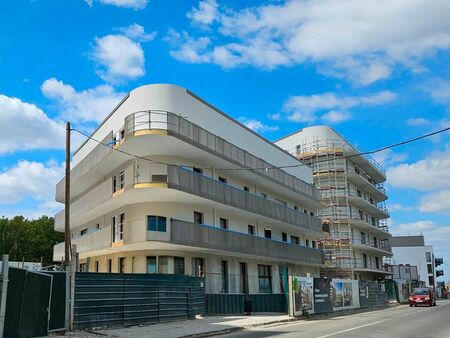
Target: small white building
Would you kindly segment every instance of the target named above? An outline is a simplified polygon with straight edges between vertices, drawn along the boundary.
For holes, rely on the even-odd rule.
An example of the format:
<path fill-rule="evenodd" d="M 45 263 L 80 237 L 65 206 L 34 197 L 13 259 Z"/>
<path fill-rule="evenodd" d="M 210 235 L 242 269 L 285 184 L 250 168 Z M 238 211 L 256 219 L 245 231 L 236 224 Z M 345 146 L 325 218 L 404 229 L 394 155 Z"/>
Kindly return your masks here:
<path fill-rule="evenodd" d="M 433 246 L 425 245 L 424 236 L 393 236 L 390 240 L 390 244 L 392 248 L 393 256 L 392 260 L 395 265 L 403 264 L 404 265 L 408 264 L 413 266 L 417 266 L 419 276 L 419 280 L 425 282 L 426 287 L 436 287 L 436 267 L 442 263 L 442 259 L 436 258 L 434 257 Z"/>
<path fill-rule="evenodd" d="M 158 273 L 183 274 L 206 277 L 206 293 L 279 293 L 284 291 L 287 274 L 318 276 L 323 263 L 323 252 L 317 248 L 317 239 L 322 237 L 322 221 L 314 216 L 321 207 L 320 193 L 313 185 L 312 171 L 294 157 L 186 89 L 171 85 L 146 85 L 131 91 L 74 154 L 71 172 L 71 222 L 72 243 L 77 245 L 82 269 L 95 272 Z M 64 232 L 64 210 L 55 216 L 55 230 Z M 56 186 L 56 201 L 64 202 L 64 178 Z M 54 247 L 54 260 L 64 260 L 64 242 Z M 276 166 L 293 166 L 282 170 Z"/>

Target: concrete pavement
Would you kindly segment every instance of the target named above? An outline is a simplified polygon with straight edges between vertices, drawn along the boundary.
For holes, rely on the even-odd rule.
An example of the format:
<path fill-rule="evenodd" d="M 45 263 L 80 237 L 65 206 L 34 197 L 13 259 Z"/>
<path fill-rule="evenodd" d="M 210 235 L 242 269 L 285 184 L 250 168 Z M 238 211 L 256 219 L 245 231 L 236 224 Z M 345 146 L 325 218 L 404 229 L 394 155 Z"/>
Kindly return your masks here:
<path fill-rule="evenodd" d="M 318 320 L 298 321 L 277 325 L 270 325 L 251 328 L 220 336 L 224 338 L 240 338 L 249 337 L 256 338 L 279 337 L 332 338 L 356 337 L 385 338 L 389 337 L 402 338 L 450 338 L 450 301 L 438 301 L 438 306 L 430 308 L 426 307 L 410 307 L 405 305 L 381 310 L 328 318 L 322 318 Z"/>

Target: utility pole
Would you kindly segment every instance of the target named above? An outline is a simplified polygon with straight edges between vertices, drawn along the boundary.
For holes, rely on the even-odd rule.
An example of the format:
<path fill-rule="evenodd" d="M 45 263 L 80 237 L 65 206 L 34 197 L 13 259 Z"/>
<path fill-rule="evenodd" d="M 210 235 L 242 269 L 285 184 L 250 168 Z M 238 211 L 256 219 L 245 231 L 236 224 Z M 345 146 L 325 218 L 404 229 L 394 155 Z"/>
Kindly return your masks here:
<path fill-rule="evenodd" d="M 65 174 L 65 262 L 66 270 L 69 268 L 70 264 L 71 237 L 70 234 L 70 145 L 71 129 L 70 122 L 67 122 L 66 127 L 66 139 Z"/>

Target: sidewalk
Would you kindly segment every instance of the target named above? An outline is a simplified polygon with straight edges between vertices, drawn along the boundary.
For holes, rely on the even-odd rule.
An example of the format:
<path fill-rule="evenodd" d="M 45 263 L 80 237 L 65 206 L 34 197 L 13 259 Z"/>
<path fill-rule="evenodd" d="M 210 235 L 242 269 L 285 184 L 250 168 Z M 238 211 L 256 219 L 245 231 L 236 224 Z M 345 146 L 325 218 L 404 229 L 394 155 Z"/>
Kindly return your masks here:
<path fill-rule="evenodd" d="M 85 337 L 102 337 L 140 338 L 147 337 L 164 338 L 193 337 L 200 336 L 204 337 L 218 333 L 230 332 L 244 328 L 255 326 L 284 322 L 295 320 L 287 315 L 271 314 L 266 314 L 262 315 L 242 316 L 215 316 L 199 317 L 194 320 L 179 321 L 175 322 L 141 326 L 136 326 L 124 328 L 114 328 L 98 330 L 82 331 L 67 332 L 65 336 L 78 338 Z"/>

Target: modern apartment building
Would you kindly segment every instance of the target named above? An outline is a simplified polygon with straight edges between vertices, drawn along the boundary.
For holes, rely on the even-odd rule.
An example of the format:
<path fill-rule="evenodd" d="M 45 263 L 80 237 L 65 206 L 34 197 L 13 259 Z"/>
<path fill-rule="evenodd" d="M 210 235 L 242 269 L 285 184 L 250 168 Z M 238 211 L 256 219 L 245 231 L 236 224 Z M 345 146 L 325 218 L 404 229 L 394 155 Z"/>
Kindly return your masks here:
<path fill-rule="evenodd" d="M 312 126 L 292 134 L 276 142 L 279 146 L 298 157 L 313 170 L 314 184 L 322 192 L 322 200 L 326 207 L 318 212 L 318 216 L 322 218 L 323 223 L 329 225 L 329 235 L 319 240 L 319 247 L 325 251 L 326 268 L 322 270 L 324 275 L 331 277 L 348 278 L 371 280 L 383 279 L 389 272 L 383 268 L 383 257 L 393 256 L 388 241 L 390 236 L 386 220 L 390 216 L 383 202 L 388 198 L 382 185 L 386 178 L 385 173 L 381 166 L 368 156 L 360 155 L 362 151 L 347 141 L 332 128 L 325 126 Z"/>
<path fill-rule="evenodd" d="M 393 256 L 392 260 L 394 264 L 408 264 L 417 266 L 419 278 L 420 281 L 424 282 L 427 287 L 437 287 L 436 277 L 443 276 L 443 270 L 435 270 L 439 265 L 443 264 L 443 258 L 434 258 L 433 246 L 425 245 L 424 237 L 421 235 L 419 236 L 397 236 L 391 237 L 389 241 L 392 248 Z"/>
<path fill-rule="evenodd" d="M 171 85 L 147 85 L 131 91 L 74 154 L 71 172 L 71 220 L 72 243 L 77 245 L 82 269 L 96 272 L 155 273 L 184 274 L 205 277 L 207 293 L 279 293 L 285 291 L 287 274 L 318 276 L 324 261 L 322 250 L 317 248 L 317 240 L 323 236 L 321 219 L 315 217 L 316 211 L 322 207 L 319 190 L 314 187 L 311 168 L 295 165 L 302 164 L 299 160 L 244 126 L 186 89 Z M 56 231 L 64 231 L 64 210 L 56 215 L 55 226 Z M 56 186 L 56 201 L 64 201 L 64 178 Z M 64 256 L 64 242 L 54 247 L 54 260 L 62 260 Z M 285 170 L 276 167 L 294 165 Z"/>

